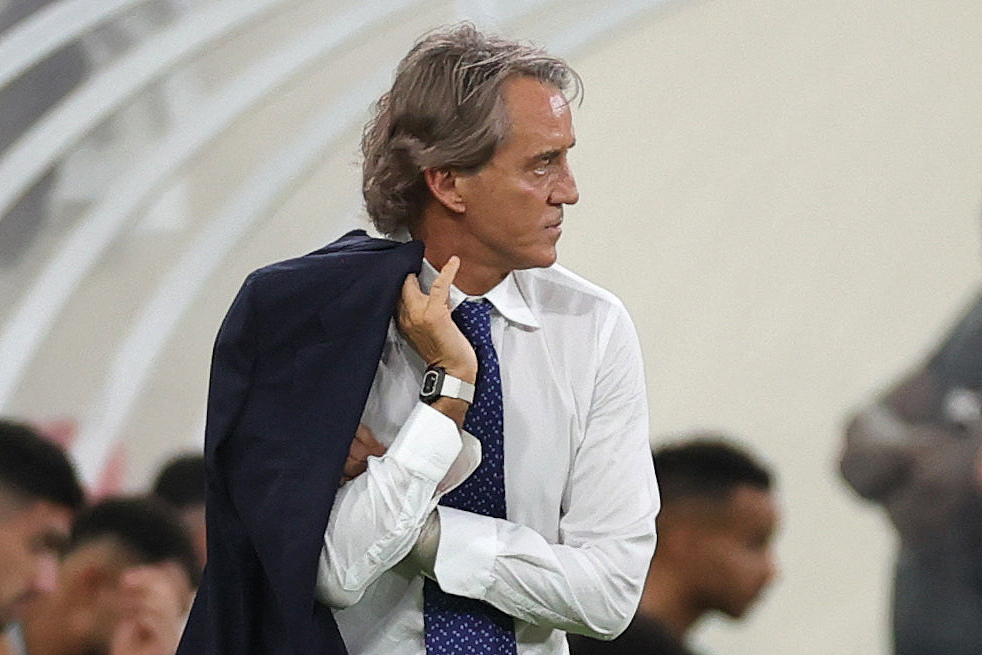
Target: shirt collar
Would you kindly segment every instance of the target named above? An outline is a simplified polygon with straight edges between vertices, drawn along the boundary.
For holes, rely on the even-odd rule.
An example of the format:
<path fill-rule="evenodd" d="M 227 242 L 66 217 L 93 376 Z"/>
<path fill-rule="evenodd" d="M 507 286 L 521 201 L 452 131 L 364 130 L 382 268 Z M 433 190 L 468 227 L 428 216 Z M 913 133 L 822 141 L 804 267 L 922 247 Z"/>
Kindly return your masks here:
<path fill-rule="evenodd" d="M 514 272 L 510 272 L 501 282 L 486 293 L 480 296 L 469 296 L 451 284 L 450 299 L 451 309 L 456 308 L 462 301 L 486 299 L 509 322 L 523 326 L 530 329 L 539 329 L 541 325 L 525 298 L 516 282 Z M 435 268 L 424 258 L 419 276 L 420 286 L 427 294 L 438 273 Z"/>

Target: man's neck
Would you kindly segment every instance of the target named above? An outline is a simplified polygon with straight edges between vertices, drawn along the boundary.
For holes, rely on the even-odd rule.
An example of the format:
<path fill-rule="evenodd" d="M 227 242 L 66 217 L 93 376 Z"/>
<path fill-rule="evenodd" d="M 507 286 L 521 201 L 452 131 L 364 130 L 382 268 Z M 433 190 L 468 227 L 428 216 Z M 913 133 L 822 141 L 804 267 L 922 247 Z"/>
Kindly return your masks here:
<path fill-rule="evenodd" d="M 461 264 L 453 283 L 459 290 L 470 296 L 480 296 L 491 290 L 507 277 L 508 272 L 485 266 L 468 259 L 456 252 L 451 252 L 447 249 L 436 247 L 431 248 L 427 241 L 424 257 L 437 271 L 441 270 L 451 255 L 457 254 L 461 260 Z"/>
<path fill-rule="evenodd" d="M 473 253 L 482 251 L 480 245 L 468 240 L 472 237 L 457 229 L 454 220 L 440 206 L 430 206 L 422 219 L 410 230 L 412 238 L 422 241 L 425 247 L 424 257 L 437 271 L 441 270 L 452 255 L 460 258 L 461 264 L 453 284 L 464 293 L 471 296 L 483 295 L 499 284 L 511 272 L 474 257 Z"/>
<path fill-rule="evenodd" d="M 692 627 L 704 613 L 693 599 L 683 583 L 669 572 L 659 570 L 657 566 L 653 566 L 649 574 L 638 610 L 639 615 L 660 621 L 672 635 L 683 642 Z"/>

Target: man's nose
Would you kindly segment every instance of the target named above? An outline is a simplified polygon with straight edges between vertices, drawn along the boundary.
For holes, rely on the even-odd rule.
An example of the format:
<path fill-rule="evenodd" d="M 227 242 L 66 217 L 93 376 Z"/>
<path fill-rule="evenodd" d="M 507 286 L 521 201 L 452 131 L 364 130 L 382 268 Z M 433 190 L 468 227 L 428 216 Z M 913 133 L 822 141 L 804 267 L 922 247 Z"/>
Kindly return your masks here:
<path fill-rule="evenodd" d="M 59 559 L 55 553 L 40 556 L 37 566 L 32 587 L 36 592 L 48 593 L 54 590 L 57 584 L 59 564 Z"/>
<path fill-rule="evenodd" d="M 561 176 L 553 190 L 550 200 L 553 204 L 562 204 L 571 205 L 576 203 L 579 199 L 579 195 L 574 176 L 568 164 L 563 166 Z"/>
<path fill-rule="evenodd" d="M 766 578 L 765 587 L 771 584 L 780 576 L 780 567 L 776 555 L 772 552 L 768 552 L 766 564 Z"/>

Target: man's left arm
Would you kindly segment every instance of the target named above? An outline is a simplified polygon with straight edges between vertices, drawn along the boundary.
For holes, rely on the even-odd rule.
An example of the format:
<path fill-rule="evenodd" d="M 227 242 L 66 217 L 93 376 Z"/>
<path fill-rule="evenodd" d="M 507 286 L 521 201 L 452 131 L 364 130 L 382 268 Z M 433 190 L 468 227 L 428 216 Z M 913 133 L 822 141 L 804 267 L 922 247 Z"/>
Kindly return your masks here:
<path fill-rule="evenodd" d="M 655 518 L 659 504 L 648 438 L 647 402 L 640 349 L 631 320 L 623 309 L 609 317 L 608 337 L 598 345 L 603 354 L 583 439 L 573 459 L 564 500 L 565 514 L 560 518 L 559 543 L 550 543 L 535 530 L 512 522 L 439 506 L 439 538 L 433 572 L 443 591 L 485 601 L 508 614 L 525 621 L 600 638 L 613 638 L 629 624 L 637 606 L 655 543 Z"/>

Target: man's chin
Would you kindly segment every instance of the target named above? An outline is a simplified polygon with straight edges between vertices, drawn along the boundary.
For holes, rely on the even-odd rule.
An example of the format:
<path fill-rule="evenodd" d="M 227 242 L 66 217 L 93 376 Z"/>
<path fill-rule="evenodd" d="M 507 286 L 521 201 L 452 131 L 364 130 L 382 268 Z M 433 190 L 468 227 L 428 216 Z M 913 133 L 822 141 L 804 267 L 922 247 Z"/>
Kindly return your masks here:
<path fill-rule="evenodd" d="M 547 268 L 555 264 L 558 258 L 556 249 L 554 248 L 540 254 L 533 258 L 530 258 L 528 265 L 521 267 L 525 269 L 538 268 Z"/>
<path fill-rule="evenodd" d="M 738 620 L 743 619 L 749 613 L 756 603 L 757 599 L 756 597 L 737 606 L 733 606 L 725 610 L 723 610 L 726 615 L 733 619 Z"/>

